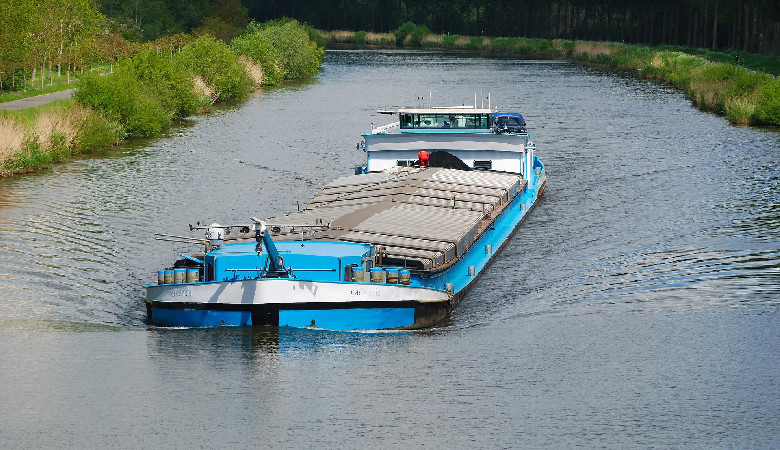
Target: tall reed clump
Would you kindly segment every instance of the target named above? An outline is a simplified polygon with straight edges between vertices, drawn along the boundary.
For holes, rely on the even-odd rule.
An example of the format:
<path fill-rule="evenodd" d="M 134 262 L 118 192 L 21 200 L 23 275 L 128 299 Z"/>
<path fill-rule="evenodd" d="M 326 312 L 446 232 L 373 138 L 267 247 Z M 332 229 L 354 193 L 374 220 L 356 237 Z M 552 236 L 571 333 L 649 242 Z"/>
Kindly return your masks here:
<path fill-rule="evenodd" d="M 0 177 L 15 173 L 26 172 L 48 166 L 52 163 L 69 157 L 76 154 L 111 145 L 124 138 L 123 128 L 118 122 L 110 120 L 100 112 L 82 106 L 71 100 L 20 113 L 5 113 L 0 116 Z"/>

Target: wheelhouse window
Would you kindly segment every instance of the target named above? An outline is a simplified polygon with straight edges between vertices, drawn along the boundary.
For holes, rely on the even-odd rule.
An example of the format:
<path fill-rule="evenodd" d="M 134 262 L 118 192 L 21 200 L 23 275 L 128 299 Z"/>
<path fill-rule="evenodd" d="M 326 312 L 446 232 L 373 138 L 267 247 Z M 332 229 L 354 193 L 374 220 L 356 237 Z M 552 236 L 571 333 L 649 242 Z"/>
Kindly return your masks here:
<path fill-rule="evenodd" d="M 400 129 L 488 129 L 493 126 L 491 114 L 433 114 L 400 113 Z"/>
<path fill-rule="evenodd" d="M 476 170 L 492 170 L 492 160 L 475 160 L 473 164 L 473 168 Z"/>

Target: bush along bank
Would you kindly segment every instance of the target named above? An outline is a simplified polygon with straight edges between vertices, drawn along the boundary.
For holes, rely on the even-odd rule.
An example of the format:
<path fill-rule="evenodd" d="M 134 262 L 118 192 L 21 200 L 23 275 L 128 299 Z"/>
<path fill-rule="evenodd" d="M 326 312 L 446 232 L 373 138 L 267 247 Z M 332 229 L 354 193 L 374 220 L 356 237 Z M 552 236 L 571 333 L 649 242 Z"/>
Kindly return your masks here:
<path fill-rule="evenodd" d="M 257 87 L 277 84 L 283 81 L 308 77 L 318 72 L 324 53 L 323 47 L 310 37 L 311 31 L 294 20 L 282 20 L 261 24 L 251 23 L 244 34 L 237 37 L 228 45 L 208 35 L 201 36 L 187 43 L 175 54 L 145 49 L 117 63 L 112 74 L 86 74 L 81 78 L 74 99 L 34 110 L 0 114 L 0 176 L 32 171 L 75 154 L 114 144 L 133 136 L 146 137 L 155 135 L 176 121 L 207 110 L 213 103 L 244 98 Z"/>
<path fill-rule="evenodd" d="M 618 43 L 518 38 L 480 37 L 430 34 L 427 28 L 408 22 L 401 26 L 392 37 L 394 42 L 389 43 L 387 37 L 369 39 L 364 32 L 351 32 L 337 31 L 320 33 L 327 43 L 369 44 L 382 46 L 483 51 L 542 58 L 565 59 L 633 71 L 643 78 L 661 80 L 680 88 L 694 105 L 703 110 L 725 116 L 732 124 L 747 125 L 780 125 L 780 79 L 768 73 L 754 71 L 735 63 L 716 62 L 679 50 Z M 768 61 L 755 55 L 743 55 L 742 60 L 755 59 L 760 66 L 773 65 L 774 61 Z M 729 60 L 730 56 L 724 53 L 717 55 L 721 60 Z"/>

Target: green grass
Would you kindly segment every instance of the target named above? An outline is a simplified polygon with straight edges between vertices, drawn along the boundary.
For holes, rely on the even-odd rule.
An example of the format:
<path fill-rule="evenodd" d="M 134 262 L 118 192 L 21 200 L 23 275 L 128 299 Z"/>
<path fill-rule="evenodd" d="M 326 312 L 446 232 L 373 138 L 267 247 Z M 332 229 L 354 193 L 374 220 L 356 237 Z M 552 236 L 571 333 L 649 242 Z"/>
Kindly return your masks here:
<path fill-rule="evenodd" d="M 733 64 L 735 63 L 735 55 L 739 55 L 739 65 L 749 69 L 770 74 L 777 76 L 780 75 L 780 58 L 766 55 L 760 55 L 740 52 L 733 50 L 726 50 L 716 51 L 705 49 L 671 46 L 658 46 L 653 48 L 660 50 L 676 51 L 701 57 L 711 61 Z"/>

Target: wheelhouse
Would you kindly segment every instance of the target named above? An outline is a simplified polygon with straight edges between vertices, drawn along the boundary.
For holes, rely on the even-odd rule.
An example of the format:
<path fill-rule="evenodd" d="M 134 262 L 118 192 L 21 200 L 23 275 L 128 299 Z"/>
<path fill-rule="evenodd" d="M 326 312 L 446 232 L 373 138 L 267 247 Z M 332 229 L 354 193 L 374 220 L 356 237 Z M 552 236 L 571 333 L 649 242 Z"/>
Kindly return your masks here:
<path fill-rule="evenodd" d="M 399 115 L 400 129 L 405 131 L 414 130 L 448 129 L 461 130 L 490 130 L 493 126 L 493 117 L 494 111 L 490 109 L 458 108 L 432 108 L 430 109 L 401 109 L 398 111 Z"/>

